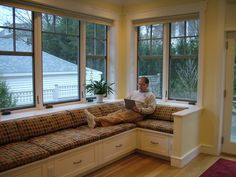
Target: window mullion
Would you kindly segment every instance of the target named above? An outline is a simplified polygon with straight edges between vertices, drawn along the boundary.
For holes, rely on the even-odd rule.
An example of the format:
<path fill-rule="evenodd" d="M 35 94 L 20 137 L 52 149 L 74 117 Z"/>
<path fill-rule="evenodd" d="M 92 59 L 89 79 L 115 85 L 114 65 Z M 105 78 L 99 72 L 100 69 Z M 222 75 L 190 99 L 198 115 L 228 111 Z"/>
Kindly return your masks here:
<path fill-rule="evenodd" d="M 34 31 L 35 29 L 34 36 L 34 44 L 35 58 L 34 62 L 35 74 L 35 84 L 36 108 L 40 109 L 43 108 L 43 84 L 42 75 L 43 77 L 42 70 L 42 42 L 41 23 L 41 14 L 35 12 L 34 17 Z"/>
<path fill-rule="evenodd" d="M 13 51 L 16 51 L 16 32 L 15 25 L 16 27 L 15 22 L 15 8 L 13 8 Z"/>
<path fill-rule="evenodd" d="M 162 99 L 165 101 L 169 100 L 168 99 L 168 87 L 169 81 L 168 83 L 169 79 L 169 58 L 170 48 L 169 50 L 170 44 L 170 28 L 169 23 L 165 23 L 167 24 L 164 24 L 164 28 L 163 45 L 163 80 L 162 95 Z"/>

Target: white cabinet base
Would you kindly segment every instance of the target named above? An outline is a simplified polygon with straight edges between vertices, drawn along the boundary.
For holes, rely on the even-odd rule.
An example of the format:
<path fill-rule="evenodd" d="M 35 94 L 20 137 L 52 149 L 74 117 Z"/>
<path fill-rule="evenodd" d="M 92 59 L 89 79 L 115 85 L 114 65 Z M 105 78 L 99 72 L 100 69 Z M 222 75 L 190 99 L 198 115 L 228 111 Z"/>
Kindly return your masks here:
<path fill-rule="evenodd" d="M 0 177 L 63 177 L 67 177 L 82 176 L 89 173 L 110 163 L 121 158 L 126 156 L 131 153 L 135 152 L 136 149 L 158 155 L 169 157 L 171 156 L 172 139 L 172 135 L 144 129 L 140 128 L 137 128 L 130 130 L 108 138 L 100 140 L 90 144 L 86 145 L 70 150 L 64 152 L 33 163 L 10 170 L 6 172 L 0 173 Z"/>

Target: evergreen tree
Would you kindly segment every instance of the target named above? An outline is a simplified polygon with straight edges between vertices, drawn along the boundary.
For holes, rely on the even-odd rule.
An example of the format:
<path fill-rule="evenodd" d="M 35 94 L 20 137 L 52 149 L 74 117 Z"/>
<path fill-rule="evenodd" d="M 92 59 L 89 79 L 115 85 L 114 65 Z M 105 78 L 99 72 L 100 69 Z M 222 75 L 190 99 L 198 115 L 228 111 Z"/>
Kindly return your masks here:
<path fill-rule="evenodd" d="M 7 85 L 6 81 L 2 80 L 0 80 L 0 109 L 5 108 L 15 107 L 16 105 L 16 101 L 13 97 L 11 93 L 10 94 L 9 89 Z"/>

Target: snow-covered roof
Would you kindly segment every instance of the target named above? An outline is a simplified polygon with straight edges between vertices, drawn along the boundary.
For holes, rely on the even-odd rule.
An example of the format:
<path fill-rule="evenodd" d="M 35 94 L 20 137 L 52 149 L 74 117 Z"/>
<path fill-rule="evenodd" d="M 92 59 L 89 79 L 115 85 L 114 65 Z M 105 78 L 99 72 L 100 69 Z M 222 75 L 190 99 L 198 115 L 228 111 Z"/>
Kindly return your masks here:
<path fill-rule="evenodd" d="M 0 73 L 8 74 L 25 73 L 32 73 L 32 61 L 31 56 L 20 56 L 0 55 Z M 44 73 L 49 72 L 75 72 L 79 69 L 77 69 L 77 65 L 66 60 L 57 57 L 46 52 L 42 52 L 43 60 L 43 71 Z M 12 49 L 12 40 L 9 38 L 0 38 L 0 50 L 7 51 L 11 51 Z M 31 45 L 27 45 L 26 42 L 25 42 L 21 40 L 17 40 L 16 43 L 17 49 L 20 51 L 31 51 Z M 86 68 L 86 71 L 91 70 L 97 74 L 99 74 L 103 72 L 101 72 L 97 70 L 94 70 L 90 68 Z"/>

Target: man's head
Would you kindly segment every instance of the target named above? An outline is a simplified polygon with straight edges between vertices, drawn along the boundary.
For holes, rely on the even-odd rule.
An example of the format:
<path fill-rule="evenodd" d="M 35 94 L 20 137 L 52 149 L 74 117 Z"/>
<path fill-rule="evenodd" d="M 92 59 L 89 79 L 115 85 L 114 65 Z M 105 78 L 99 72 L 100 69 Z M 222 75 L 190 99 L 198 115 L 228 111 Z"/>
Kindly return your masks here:
<path fill-rule="evenodd" d="M 139 80 L 138 84 L 139 90 L 140 92 L 144 92 L 148 91 L 149 81 L 150 80 L 146 77 L 140 77 Z"/>

